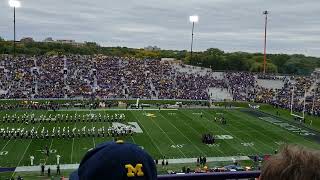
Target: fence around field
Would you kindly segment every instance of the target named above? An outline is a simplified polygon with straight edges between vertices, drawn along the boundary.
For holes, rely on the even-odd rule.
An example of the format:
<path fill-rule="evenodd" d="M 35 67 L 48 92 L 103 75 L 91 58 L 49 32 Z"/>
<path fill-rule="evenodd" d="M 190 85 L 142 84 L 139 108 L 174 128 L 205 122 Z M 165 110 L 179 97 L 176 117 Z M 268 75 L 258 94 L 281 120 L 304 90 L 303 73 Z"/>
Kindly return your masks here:
<path fill-rule="evenodd" d="M 260 171 L 240 171 L 236 172 L 224 172 L 204 173 L 199 173 L 179 174 L 173 174 L 163 175 L 159 175 L 157 179 L 162 180 L 215 180 L 234 179 L 249 179 L 258 178 L 260 175 Z M 0 173 L 3 172 L 14 172 L 15 170 L 15 168 L 0 168 Z"/>
<path fill-rule="evenodd" d="M 160 180 L 214 180 L 233 179 L 243 179 L 258 178 L 260 175 L 260 171 L 240 171 L 238 172 L 225 172 L 205 173 L 201 173 L 183 174 L 163 175 L 159 175 L 158 178 Z"/>

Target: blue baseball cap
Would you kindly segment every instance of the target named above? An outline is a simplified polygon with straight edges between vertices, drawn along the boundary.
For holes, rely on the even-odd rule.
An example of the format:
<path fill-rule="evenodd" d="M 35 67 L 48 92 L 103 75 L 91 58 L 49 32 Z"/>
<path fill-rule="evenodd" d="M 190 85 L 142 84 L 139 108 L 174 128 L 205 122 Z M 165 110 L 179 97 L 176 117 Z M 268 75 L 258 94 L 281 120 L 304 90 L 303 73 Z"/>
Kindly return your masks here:
<path fill-rule="evenodd" d="M 85 155 L 80 164 L 78 170 L 72 173 L 69 180 L 84 180 L 115 179 L 142 180 L 146 179 L 151 180 L 157 179 L 157 173 L 156 166 L 152 157 L 138 146 L 134 144 L 129 143 L 125 143 L 121 140 L 115 142 L 109 142 L 98 145 L 96 148 L 90 151 Z"/>

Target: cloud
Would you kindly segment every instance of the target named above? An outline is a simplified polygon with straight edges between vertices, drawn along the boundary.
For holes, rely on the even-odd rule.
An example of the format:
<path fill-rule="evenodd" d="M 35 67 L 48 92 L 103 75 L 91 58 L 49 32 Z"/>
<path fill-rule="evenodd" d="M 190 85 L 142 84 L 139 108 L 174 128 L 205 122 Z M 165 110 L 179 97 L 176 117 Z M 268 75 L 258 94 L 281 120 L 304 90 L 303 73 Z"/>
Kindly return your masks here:
<path fill-rule="evenodd" d="M 268 52 L 277 53 L 303 53 L 320 57 L 319 47 L 320 35 L 320 19 L 316 16 L 320 10 L 320 1 L 316 0 L 303 1 L 299 0 L 237 0 L 183 0 L 179 1 L 167 0 L 96 0 L 92 1 L 84 0 L 21 0 L 23 6 L 17 10 L 17 38 L 31 36 L 38 40 L 42 40 L 48 36 L 58 39 L 74 39 L 78 41 L 95 41 L 106 46 L 113 46 L 142 47 L 150 45 L 157 45 L 164 49 L 189 49 L 191 38 L 191 25 L 188 19 L 188 15 L 198 14 L 201 20 L 195 26 L 195 50 L 203 50 L 213 47 L 219 48 L 225 51 L 235 51 L 262 52 L 263 47 L 264 17 L 261 12 L 266 9 L 270 11 L 268 22 Z M 0 0 L 0 35 L 7 39 L 12 39 L 12 19 L 13 11 L 8 5 L 7 0 Z"/>

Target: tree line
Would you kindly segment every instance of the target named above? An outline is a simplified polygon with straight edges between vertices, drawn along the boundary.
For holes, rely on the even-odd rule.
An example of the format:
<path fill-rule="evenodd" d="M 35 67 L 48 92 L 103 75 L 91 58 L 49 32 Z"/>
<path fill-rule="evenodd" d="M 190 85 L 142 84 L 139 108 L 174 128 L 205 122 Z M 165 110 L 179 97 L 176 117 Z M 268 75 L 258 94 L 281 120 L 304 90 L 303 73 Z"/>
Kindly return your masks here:
<path fill-rule="evenodd" d="M 126 56 L 140 58 L 174 58 L 182 61 L 187 64 L 209 68 L 220 71 L 239 71 L 262 72 L 263 68 L 263 54 L 259 53 L 235 52 L 229 53 L 216 48 L 211 48 L 201 52 L 194 52 L 192 58 L 189 51 L 183 50 L 166 50 L 150 51 L 142 49 L 138 49 L 123 47 L 102 47 L 93 42 L 87 42 L 82 46 L 76 46 L 69 44 L 53 43 L 33 42 L 31 43 L 17 43 L 16 50 L 16 54 L 35 55 L 52 55 L 73 54 L 88 55 L 101 54 L 111 56 Z M 293 55 L 281 54 L 267 54 L 267 72 L 271 73 L 292 74 L 307 75 L 313 72 L 315 68 L 320 67 L 320 58 L 306 56 L 298 54 Z M 13 54 L 13 42 L 7 41 L 0 37 L 0 54 Z"/>

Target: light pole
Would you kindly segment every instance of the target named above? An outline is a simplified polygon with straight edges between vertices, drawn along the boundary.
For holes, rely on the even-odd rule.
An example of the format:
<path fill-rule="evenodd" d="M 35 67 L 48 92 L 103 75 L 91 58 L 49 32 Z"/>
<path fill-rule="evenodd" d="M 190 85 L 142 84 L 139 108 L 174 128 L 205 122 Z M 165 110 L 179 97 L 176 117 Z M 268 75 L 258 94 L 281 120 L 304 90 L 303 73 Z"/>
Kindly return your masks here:
<path fill-rule="evenodd" d="M 192 24 L 192 33 L 191 48 L 191 59 L 190 59 L 192 62 L 193 45 L 193 41 L 194 33 L 194 28 L 195 22 L 196 24 L 199 20 L 199 17 L 196 15 L 192 15 L 194 16 L 190 16 L 189 19 L 189 20 Z"/>
<path fill-rule="evenodd" d="M 14 57 L 16 54 L 16 27 L 15 22 L 16 24 L 15 17 L 16 16 L 15 13 L 16 8 L 22 7 L 21 6 L 21 5 L 20 1 L 16 0 L 9 0 L 9 4 L 11 8 L 12 6 L 14 9 L 14 43 L 13 41 L 14 45 Z"/>
<path fill-rule="evenodd" d="M 265 27 L 264 42 L 264 58 L 263 71 L 264 75 L 266 72 L 266 52 L 267 38 L 267 18 L 269 13 L 268 11 L 264 11 L 263 13 L 265 16 Z"/>

